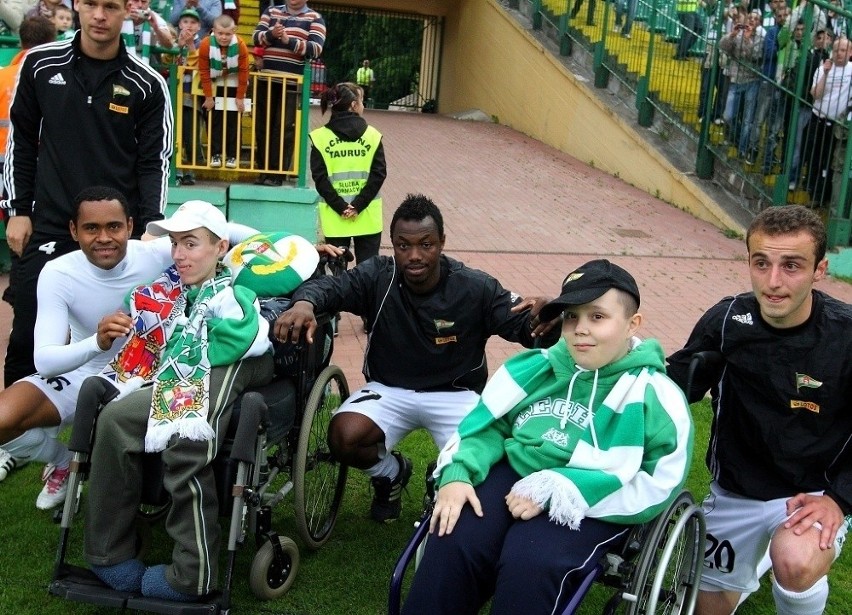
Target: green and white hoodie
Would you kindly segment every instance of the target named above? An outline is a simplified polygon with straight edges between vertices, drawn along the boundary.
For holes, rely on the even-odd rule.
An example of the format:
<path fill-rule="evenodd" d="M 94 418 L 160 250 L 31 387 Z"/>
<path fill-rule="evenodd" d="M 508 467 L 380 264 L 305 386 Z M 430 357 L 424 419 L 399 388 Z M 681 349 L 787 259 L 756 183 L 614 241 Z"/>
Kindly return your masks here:
<path fill-rule="evenodd" d="M 639 524 L 655 518 L 670 502 L 685 482 L 692 455 L 693 429 L 688 405 L 681 390 L 665 375 L 663 350 L 656 340 L 631 340 L 631 351 L 619 360 L 592 372 L 574 364 L 563 337 L 553 348 L 525 351 L 509 359 L 489 381 L 478 404 L 464 420 L 439 455 L 437 472 L 439 487 L 455 480 L 477 485 L 484 481 L 491 467 L 504 457 L 522 478 L 511 489 L 514 494 L 529 498 L 547 510 L 552 521 L 576 530 L 585 516 L 623 524 Z"/>

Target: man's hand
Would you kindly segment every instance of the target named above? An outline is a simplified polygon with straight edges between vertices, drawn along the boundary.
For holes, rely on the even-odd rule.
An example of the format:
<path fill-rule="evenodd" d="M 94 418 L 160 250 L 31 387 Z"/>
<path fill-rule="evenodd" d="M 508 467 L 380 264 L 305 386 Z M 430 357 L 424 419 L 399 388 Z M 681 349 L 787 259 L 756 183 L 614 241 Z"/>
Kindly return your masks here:
<path fill-rule="evenodd" d="M 245 99 L 243 98 L 237 98 L 236 100 L 236 104 L 237 110 L 239 114 L 245 113 L 246 108 Z"/>
<path fill-rule="evenodd" d="M 129 335 L 132 325 L 132 319 L 127 314 L 120 312 L 115 312 L 102 318 L 98 324 L 97 333 L 97 342 L 98 346 L 102 351 L 106 351 L 110 349 L 115 339 Z"/>
<path fill-rule="evenodd" d="M 203 102 L 202 104 L 202 108 L 208 111 L 213 110 L 215 101 L 213 97 L 205 97 Z"/>
<path fill-rule="evenodd" d="M 837 531 L 843 522 L 844 516 L 842 511 L 836 502 L 829 496 L 800 493 L 787 501 L 786 508 L 789 519 L 784 523 L 784 527 L 792 530 L 798 537 L 812 528 L 820 530 L 820 549 L 825 550 L 831 548 Z"/>
<path fill-rule="evenodd" d="M 824 75 L 827 75 L 830 71 L 833 66 L 833 61 L 830 59 L 828 59 L 823 62 Z"/>
<path fill-rule="evenodd" d="M 358 213 L 356 209 L 352 205 L 348 205 L 342 214 L 341 214 L 343 218 L 353 218 L 357 217 Z"/>
<path fill-rule="evenodd" d="M 530 310 L 530 318 L 529 325 L 532 331 L 531 337 L 540 337 L 546 334 L 555 326 L 561 326 L 562 321 L 561 316 L 546 322 L 540 322 L 538 315 L 543 306 L 550 302 L 551 299 L 547 297 L 533 297 L 523 299 L 517 304 L 511 308 L 511 312 L 515 313 L 519 313 Z"/>
<path fill-rule="evenodd" d="M 319 243 L 315 246 L 317 250 L 321 257 L 324 254 L 330 256 L 328 257 L 336 258 L 340 256 L 344 253 L 344 249 L 331 244 L 323 243 Z"/>
<path fill-rule="evenodd" d="M 473 486 L 466 482 L 455 481 L 445 485 L 438 490 L 435 507 L 432 514 L 429 531 L 433 534 L 437 526 L 439 536 L 451 533 L 465 504 L 469 502 L 477 516 L 482 517 L 483 513 L 480 501 L 476 495 Z"/>
<path fill-rule="evenodd" d="M 289 341 L 293 343 L 298 343 L 301 337 L 303 329 L 306 331 L 305 336 L 308 343 L 314 343 L 313 334 L 317 327 L 317 323 L 314 312 L 314 307 L 309 301 L 297 301 L 286 311 L 277 318 L 274 324 L 274 330 L 275 338 L 280 342 L 285 343 Z"/>
<path fill-rule="evenodd" d="M 524 520 L 529 520 L 543 512 L 543 508 L 530 499 L 525 497 L 519 496 L 511 492 L 506 497 L 507 508 L 514 518 Z"/>
<path fill-rule="evenodd" d="M 20 257 L 32 234 L 32 222 L 29 216 L 14 216 L 9 218 L 6 224 L 6 239 L 10 250 Z"/>

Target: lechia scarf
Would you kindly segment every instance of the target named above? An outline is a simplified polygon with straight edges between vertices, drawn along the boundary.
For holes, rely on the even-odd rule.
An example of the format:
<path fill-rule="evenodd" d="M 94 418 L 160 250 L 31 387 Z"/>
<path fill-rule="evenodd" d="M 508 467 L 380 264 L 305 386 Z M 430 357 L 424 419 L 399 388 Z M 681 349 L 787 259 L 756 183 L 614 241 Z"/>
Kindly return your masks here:
<path fill-rule="evenodd" d="M 238 68 L 239 54 L 239 47 L 237 35 L 233 35 L 227 47 L 224 61 L 222 55 L 222 50 L 219 45 L 212 33 L 210 37 L 209 60 L 210 75 L 211 79 L 215 79 L 221 76 L 226 76 L 234 71 Z"/>
<path fill-rule="evenodd" d="M 231 285 L 231 274 L 227 267 L 220 266 L 214 278 L 203 282 L 186 317 L 187 289 L 181 283 L 176 268 L 171 265 L 153 283 L 135 288 L 130 294 L 130 307 L 133 326 L 130 336 L 113 361 L 102 371 L 101 376 L 115 385 L 120 391 L 118 399 L 153 381 L 154 388 L 145 441 L 145 451 L 151 452 L 163 451 L 173 435 L 194 440 L 210 440 L 215 435 L 208 422 L 210 365 L 208 354 L 207 318 L 212 297 Z"/>
<path fill-rule="evenodd" d="M 137 48 L 137 42 L 135 32 L 135 25 L 131 19 L 125 19 L 122 25 L 121 36 L 128 52 L 139 57 L 146 63 L 150 64 L 151 46 L 151 28 L 149 22 L 146 21 L 141 24 L 141 30 L 140 37 L 141 47 Z"/>

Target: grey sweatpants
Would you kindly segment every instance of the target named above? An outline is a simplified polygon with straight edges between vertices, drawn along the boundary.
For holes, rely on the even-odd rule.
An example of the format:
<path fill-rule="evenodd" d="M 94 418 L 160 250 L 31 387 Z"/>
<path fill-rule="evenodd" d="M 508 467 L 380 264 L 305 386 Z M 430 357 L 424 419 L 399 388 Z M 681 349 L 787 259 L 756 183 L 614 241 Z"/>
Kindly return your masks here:
<path fill-rule="evenodd" d="M 172 589 L 192 595 L 204 595 L 217 588 L 219 541 L 218 510 L 215 481 L 211 464 L 226 434 L 234 400 L 244 389 L 268 383 L 272 376 L 272 356 L 266 355 L 211 370 L 208 420 L 216 434 L 212 441 L 196 441 L 174 437 L 162 454 L 165 469 L 164 486 L 171 496 L 172 505 L 166 520 L 166 530 L 175 542 L 171 565 L 166 568 L 166 578 Z M 91 564 L 112 565 L 137 557 L 137 539 L 134 521 L 140 501 L 142 474 L 142 456 L 153 387 L 146 387 L 106 406 L 98 418 L 95 443 L 92 453 L 88 492 L 88 506 L 85 516 L 85 557 Z"/>

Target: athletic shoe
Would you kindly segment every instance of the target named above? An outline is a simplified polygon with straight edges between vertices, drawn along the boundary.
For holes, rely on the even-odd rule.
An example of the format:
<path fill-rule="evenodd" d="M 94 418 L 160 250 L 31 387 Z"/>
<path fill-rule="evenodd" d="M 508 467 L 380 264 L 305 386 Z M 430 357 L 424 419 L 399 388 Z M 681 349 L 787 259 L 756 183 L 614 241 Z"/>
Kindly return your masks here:
<path fill-rule="evenodd" d="M 0 448 L 0 481 L 2 481 L 15 469 L 25 464 L 12 457 L 10 453 L 4 449 Z"/>
<path fill-rule="evenodd" d="M 236 158 L 232 157 L 228 158 L 227 158 L 225 163 L 225 167 L 229 169 L 233 169 L 237 168 L 237 163 Z"/>
<path fill-rule="evenodd" d="M 221 168 L 222 166 L 222 160 L 220 155 L 213 155 L 210 163 L 210 167 L 213 168 Z"/>
<path fill-rule="evenodd" d="M 39 510 L 49 510 L 63 503 L 65 499 L 68 487 L 68 478 L 70 474 L 70 468 L 61 469 L 52 464 L 48 464 L 45 468 L 42 474 L 42 479 L 45 483 L 43 488 L 37 499 L 36 505 Z"/>
<path fill-rule="evenodd" d="M 395 478 L 383 477 L 372 478 L 371 482 L 374 490 L 374 495 L 371 503 L 370 516 L 375 521 L 383 523 L 395 521 L 401 515 L 401 495 L 402 491 L 408 483 L 412 474 L 413 466 L 412 461 L 396 451 L 390 453 L 396 458 L 399 464 L 399 472 Z"/>

